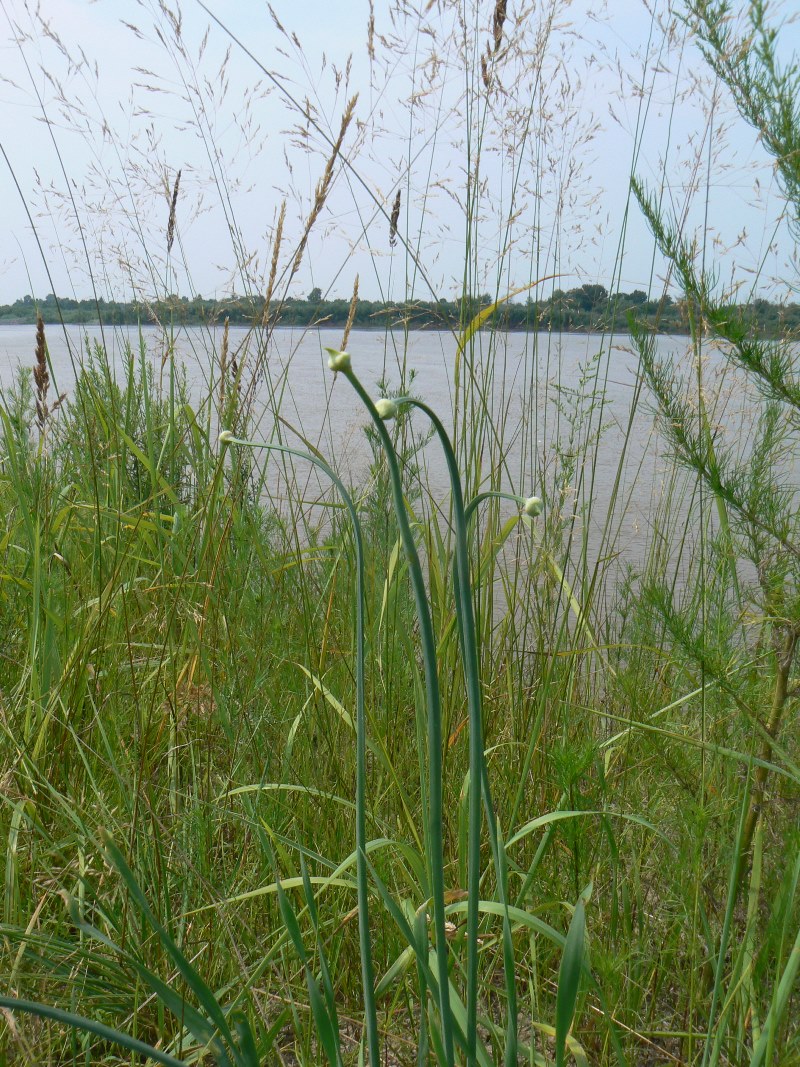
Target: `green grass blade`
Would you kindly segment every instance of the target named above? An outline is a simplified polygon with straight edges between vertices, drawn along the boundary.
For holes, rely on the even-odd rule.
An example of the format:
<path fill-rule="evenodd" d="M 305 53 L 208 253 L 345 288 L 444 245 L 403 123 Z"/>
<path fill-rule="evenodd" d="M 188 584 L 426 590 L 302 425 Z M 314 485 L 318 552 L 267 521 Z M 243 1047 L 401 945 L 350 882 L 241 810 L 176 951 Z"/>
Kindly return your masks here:
<path fill-rule="evenodd" d="M 165 1067 L 187 1067 L 186 1062 L 154 1048 L 146 1043 L 94 1020 L 53 1007 L 39 1003 L 0 995 L 0 1008 L 11 1011 L 18 1011 L 54 1021 L 77 1030 L 93 1034 L 102 1039 L 136 1054 L 155 1061 Z"/>
<path fill-rule="evenodd" d="M 556 1067 L 564 1067 L 567 1037 L 574 1017 L 585 951 L 585 905 L 582 896 L 576 904 L 563 952 L 559 972 L 556 1006 Z"/>

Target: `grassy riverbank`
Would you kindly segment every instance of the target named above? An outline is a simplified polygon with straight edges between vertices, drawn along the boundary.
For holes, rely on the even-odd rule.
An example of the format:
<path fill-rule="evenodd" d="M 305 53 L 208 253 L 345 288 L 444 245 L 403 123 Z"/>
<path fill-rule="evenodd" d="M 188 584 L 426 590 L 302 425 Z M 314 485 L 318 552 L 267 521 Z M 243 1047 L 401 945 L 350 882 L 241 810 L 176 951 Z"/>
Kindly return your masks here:
<path fill-rule="evenodd" d="M 511 368 L 495 320 L 510 308 L 499 267 L 496 294 L 453 307 L 451 411 L 433 412 L 398 336 L 388 348 L 386 383 L 358 355 L 358 278 L 345 314 L 340 348 L 329 352 L 325 419 L 336 422 L 343 393 L 358 399 L 370 470 L 355 486 L 339 481 L 339 457 L 307 438 L 289 403 L 291 365 L 273 359 L 272 330 L 293 323 L 291 287 L 356 125 L 351 97 L 331 138 L 299 239 L 289 248 L 279 209 L 249 345 L 233 350 L 227 328 L 209 335 L 204 386 L 187 389 L 169 337 L 180 321 L 169 301 L 180 172 L 172 183 L 164 271 L 164 359 L 154 366 L 144 343 L 114 365 L 101 343 L 74 357 L 75 386 L 59 396 L 39 318 L 30 363 L 0 407 L 0 837 L 3 843 L 0 936 L 0 1063 L 57 1064 L 429 1064 L 789 1065 L 800 1061 L 796 982 L 800 961 L 800 755 L 797 730 L 800 557 L 796 455 L 800 421 L 797 346 L 789 329 L 768 340 L 757 316 L 706 272 L 682 224 L 642 182 L 630 194 L 679 288 L 690 342 L 674 364 L 657 360 L 646 301 L 632 301 L 627 325 L 640 372 L 609 447 L 609 347 L 562 375 L 557 325 L 533 338 L 528 361 Z M 793 223 L 800 217 L 791 93 L 777 73 L 754 5 L 752 31 L 761 51 L 718 37 L 726 23 L 698 3 L 685 12 L 715 72 L 768 144 Z M 496 3 L 489 49 L 464 97 L 477 116 L 469 129 L 464 292 L 477 292 L 483 141 L 493 134 L 507 5 Z M 657 424 L 661 486 L 644 485 L 628 454 L 635 413 L 645 404 Z M 652 500 L 640 566 L 622 572 L 616 564 L 632 497 Z M 373 194 L 390 249 L 398 244 L 399 192 L 390 213 Z M 181 21 L 162 10 L 161 32 L 184 63 Z M 449 492 L 432 492 L 428 471 L 433 449 L 449 477 Z M 745 55 L 758 56 L 759 85 L 738 83 Z M 511 57 L 527 77 L 539 38 Z M 504 204 L 502 259 L 517 206 Z M 600 473 L 612 486 L 608 508 L 597 509 Z M 745 398 L 745 417 L 731 423 L 730 396 Z M 531 258 L 529 291 L 548 276 Z M 407 264 L 424 269 L 407 234 Z"/>
<path fill-rule="evenodd" d="M 3 481 L 2 709 L 6 851 L 3 933 L 11 989 L 116 1027 L 179 1055 L 197 1047 L 197 1034 L 152 992 L 155 974 L 182 998 L 193 993 L 168 946 L 178 945 L 223 1004 L 246 1009 L 263 1054 L 318 1061 L 320 1035 L 277 892 L 282 879 L 302 927 L 312 973 L 329 961 L 344 1061 L 355 1061 L 361 1014 L 355 872 L 354 559 L 349 526 L 335 509 L 320 541 L 316 500 L 338 502 L 293 462 L 281 501 L 269 499 L 260 456 L 216 441 L 218 424 L 247 435 L 247 411 L 235 376 L 217 352 L 208 394 L 191 406 L 168 377 L 160 390 L 134 356 L 122 381 L 113 383 L 100 350 L 54 415 L 32 385 L 5 399 Z M 489 504 L 478 513 L 470 542 L 484 709 L 486 765 L 506 846 L 508 896 L 523 916 L 511 924 L 521 1049 L 547 1056 L 563 937 L 575 902 L 586 891 L 592 987 L 583 982 L 574 1037 L 593 1060 L 615 1059 L 612 1040 L 636 1063 L 692 1058 L 701 1047 L 718 977 L 728 966 L 714 958 L 713 932 L 723 921 L 742 810 L 742 781 L 757 752 L 756 709 L 770 704 L 773 676 L 751 620 L 736 611 L 709 540 L 671 526 L 668 493 L 641 577 L 622 587 L 607 586 L 604 567 L 590 568 L 580 542 L 587 532 L 568 488 L 581 475 L 565 441 L 557 465 L 534 489 L 547 499 L 543 516 L 528 520 L 513 504 Z M 412 915 L 427 899 L 426 728 L 414 618 L 384 462 L 376 451 L 371 480 L 355 490 L 366 541 L 366 813 L 371 862 L 391 896 Z M 396 425 L 417 540 L 426 557 L 442 699 L 444 883 L 451 902 L 453 982 L 467 963 L 462 893 L 467 882 L 469 732 L 449 558 L 454 543 L 448 518 L 417 481 L 410 423 Z M 742 975 L 727 1010 L 724 1048 L 741 1050 L 749 1040 L 749 1015 L 769 1008 L 770 974 L 785 961 L 793 921 L 798 791 L 789 745 L 777 762 L 769 813 L 756 834 L 756 862 L 734 916 L 740 937 L 731 966 Z M 380 1042 L 402 1062 L 412 1058 L 420 1030 L 413 957 L 373 886 L 372 929 Z M 493 1047 L 504 1029 L 502 922 L 489 911 L 481 919 L 479 1013 Z M 88 1040 L 51 1023 L 18 1021 L 5 1038 L 22 1058 L 45 1046 L 57 1063 L 81 1056 Z M 684 538 L 687 586 L 665 617 L 662 546 Z M 714 634 L 713 660 L 697 660 L 680 628 L 697 626 L 701 611 Z M 474 432 L 456 440 L 470 496 L 482 485 Z M 146 914 L 102 843 L 108 834 L 153 910 Z M 499 894 L 488 839 L 483 838 L 481 898 L 490 903 Z M 589 433 L 594 416 L 585 406 L 572 442 Z M 319 914 L 314 924 L 302 878 L 306 870 Z"/>

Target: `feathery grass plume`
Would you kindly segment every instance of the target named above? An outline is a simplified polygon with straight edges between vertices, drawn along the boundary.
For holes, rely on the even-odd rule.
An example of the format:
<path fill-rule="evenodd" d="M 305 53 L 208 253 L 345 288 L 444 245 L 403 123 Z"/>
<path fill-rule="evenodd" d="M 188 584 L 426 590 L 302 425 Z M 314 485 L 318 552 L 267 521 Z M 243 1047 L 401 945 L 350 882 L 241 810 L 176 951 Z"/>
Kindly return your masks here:
<path fill-rule="evenodd" d="M 359 281 L 359 276 L 356 274 L 350 305 L 340 348 L 344 352 L 346 349 L 351 329 L 354 322 L 358 303 Z"/>
<path fill-rule="evenodd" d="M 396 245 L 397 237 L 397 231 L 401 202 L 401 191 L 398 189 L 393 206 L 390 219 L 390 235 L 389 239 L 391 248 Z"/>
<path fill-rule="evenodd" d="M 309 215 L 292 265 L 291 276 L 296 274 L 300 266 L 309 235 L 320 214 L 329 193 L 333 178 L 334 166 L 353 116 L 358 96 L 357 93 L 349 100 L 342 117 L 339 134 L 328 159 L 322 177 L 316 187 L 314 202 Z"/>
<path fill-rule="evenodd" d="M 495 52 L 499 50 L 502 40 L 503 28 L 507 15 L 507 0 L 496 0 L 496 3 L 493 18 L 493 25 L 494 47 Z"/>
<path fill-rule="evenodd" d="M 269 316 L 269 311 L 276 278 L 281 243 L 286 212 L 286 202 L 284 198 L 281 205 L 273 241 L 272 257 L 268 282 L 265 298 L 263 316 L 263 323 L 266 324 Z"/>
<path fill-rule="evenodd" d="M 176 216 L 176 209 L 179 186 L 182 171 L 179 169 L 177 173 L 173 188 L 167 230 L 167 252 L 171 252 L 174 240 Z"/>

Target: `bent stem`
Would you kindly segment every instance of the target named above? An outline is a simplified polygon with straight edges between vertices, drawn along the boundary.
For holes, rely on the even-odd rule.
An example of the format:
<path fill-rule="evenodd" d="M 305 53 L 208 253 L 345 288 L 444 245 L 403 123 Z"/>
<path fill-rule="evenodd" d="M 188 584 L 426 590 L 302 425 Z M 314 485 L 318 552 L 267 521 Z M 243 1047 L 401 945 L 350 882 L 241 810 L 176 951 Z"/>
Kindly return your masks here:
<path fill-rule="evenodd" d="M 507 1025 L 506 1064 L 516 1063 L 517 1033 L 516 989 L 511 928 L 507 905 L 505 862 L 500 850 L 504 847 L 493 806 L 484 749 L 482 696 L 467 541 L 468 520 L 476 502 L 490 494 L 482 494 L 465 509 L 461 479 L 452 443 L 441 421 L 434 411 L 422 401 L 406 396 L 393 401 L 398 407 L 405 404 L 422 410 L 430 420 L 440 441 L 447 465 L 451 489 L 455 546 L 453 565 L 456 613 L 468 704 L 469 730 L 468 883 L 467 920 L 467 1021 L 468 1063 L 474 1063 L 477 1052 L 477 1028 L 480 868 L 481 794 L 485 807 L 490 843 L 497 876 L 498 892 L 503 910 L 504 965 L 507 999 Z M 502 493 L 510 499 L 522 499 Z"/>
<path fill-rule="evenodd" d="M 363 539 L 360 521 L 353 500 L 341 480 L 327 463 L 320 457 L 282 445 L 248 441 L 226 434 L 220 438 L 223 444 L 236 445 L 276 452 L 310 462 L 325 474 L 336 488 L 350 516 L 354 536 L 357 574 L 356 591 L 356 736 L 357 740 L 356 793 L 356 850 L 359 939 L 369 1062 L 375 1067 L 380 1063 L 376 1005 L 369 921 L 366 821 L 366 729 L 364 672 L 365 574 Z"/>
<path fill-rule="evenodd" d="M 351 384 L 370 415 L 378 433 L 388 462 L 395 511 L 407 560 L 420 630 L 427 704 L 428 776 L 429 799 L 428 804 L 429 873 L 433 906 L 440 1016 L 445 1062 L 451 1066 L 454 1062 L 453 1030 L 451 1014 L 446 929 L 444 877 L 441 700 L 436 658 L 436 644 L 420 560 L 407 516 L 397 456 L 385 425 L 372 400 L 351 368 L 349 354 L 331 350 L 330 368 L 343 374 Z"/>

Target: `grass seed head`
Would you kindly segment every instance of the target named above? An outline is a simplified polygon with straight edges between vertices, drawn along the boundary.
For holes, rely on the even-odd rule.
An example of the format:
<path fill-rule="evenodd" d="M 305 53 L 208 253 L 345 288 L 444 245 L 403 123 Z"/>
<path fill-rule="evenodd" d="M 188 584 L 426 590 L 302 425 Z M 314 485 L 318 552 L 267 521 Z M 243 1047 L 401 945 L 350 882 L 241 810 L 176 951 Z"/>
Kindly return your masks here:
<path fill-rule="evenodd" d="M 180 168 L 177 173 L 173 189 L 168 220 L 167 235 L 167 253 L 171 252 L 174 240 L 176 217 L 176 210 L 181 172 Z"/>
<path fill-rule="evenodd" d="M 273 241 L 273 245 L 269 279 L 265 299 L 263 317 L 263 323 L 267 322 L 277 274 L 278 264 L 284 224 L 286 215 L 286 200 L 284 199 L 281 205 Z"/>
<path fill-rule="evenodd" d="M 493 26 L 494 46 L 495 52 L 499 49 L 502 41 L 503 29 L 507 14 L 507 0 L 496 0 L 496 3 L 493 18 Z"/>
<path fill-rule="evenodd" d="M 389 239 L 391 248 L 395 246 L 397 239 L 397 231 L 401 202 L 401 191 L 398 189 L 393 205 L 390 220 L 390 234 Z"/>
<path fill-rule="evenodd" d="M 333 179 L 335 163 L 340 153 L 344 139 L 353 117 L 358 97 L 357 93 L 349 100 L 342 117 L 339 133 L 326 164 L 323 174 L 318 183 L 315 192 L 315 199 L 305 225 L 304 230 L 293 261 L 291 275 L 294 276 L 299 269 L 310 233 L 320 214 L 329 194 Z"/>
<path fill-rule="evenodd" d="M 35 392 L 36 418 L 41 431 L 44 427 L 48 413 L 48 409 L 46 399 L 50 380 L 47 366 L 44 322 L 41 315 L 37 316 L 35 361 L 33 369 Z"/>
<path fill-rule="evenodd" d="M 354 322 L 358 303 L 359 283 L 359 276 L 356 274 L 350 305 L 341 343 L 340 350 L 345 352 L 350 332 Z"/>

